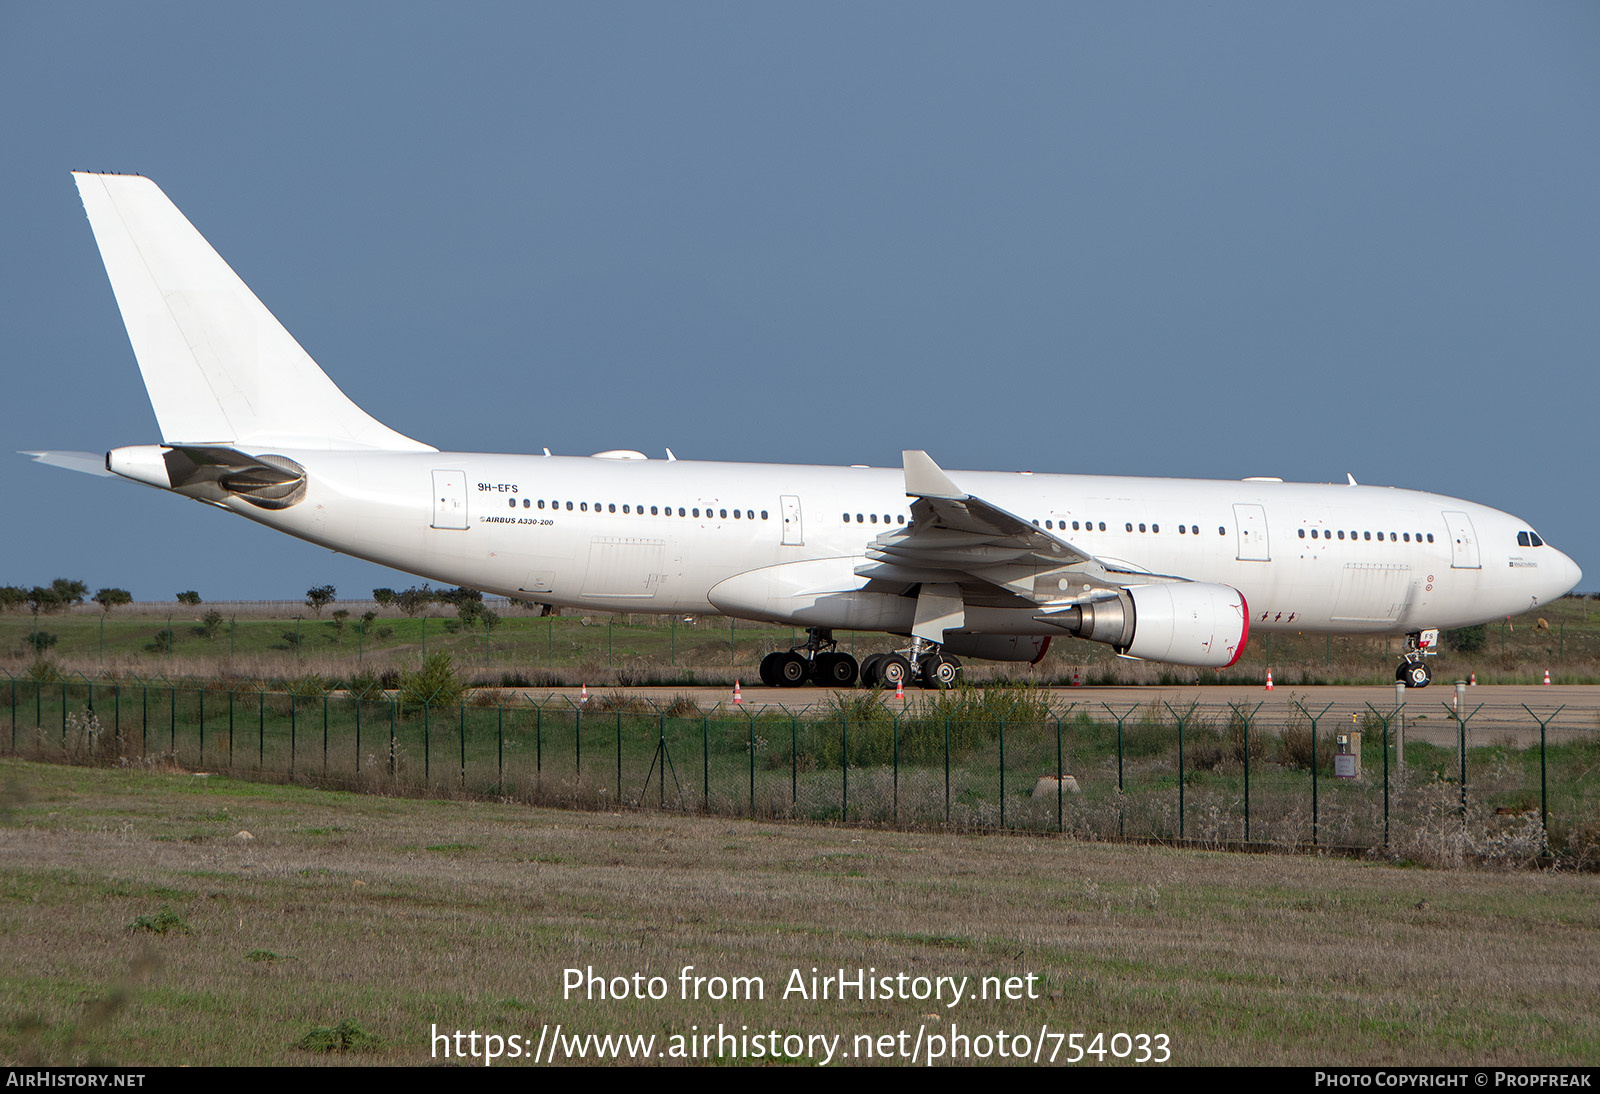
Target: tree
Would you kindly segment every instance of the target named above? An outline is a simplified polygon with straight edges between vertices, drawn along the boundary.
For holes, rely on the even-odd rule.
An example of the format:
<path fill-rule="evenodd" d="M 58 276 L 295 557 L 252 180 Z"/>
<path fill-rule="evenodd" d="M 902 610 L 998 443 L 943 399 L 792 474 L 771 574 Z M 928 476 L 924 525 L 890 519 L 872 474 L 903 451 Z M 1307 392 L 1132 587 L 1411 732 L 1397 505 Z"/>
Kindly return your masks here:
<path fill-rule="evenodd" d="M 307 606 L 312 607 L 315 613 L 320 617 L 321 609 L 336 600 L 336 588 L 331 585 L 323 585 L 308 589 L 305 602 Z"/>
<path fill-rule="evenodd" d="M 84 582 L 61 578 L 57 578 L 52 582 L 51 589 L 61 607 L 65 607 L 82 603 L 87 593 L 87 587 Z"/>
<path fill-rule="evenodd" d="M 52 588 L 41 586 L 35 586 L 27 592 L 27 601 L 30 612 L 36 617 L 42 613 L 51 614 L 63 606 L 56 592 Z"/>
<path fill-rule="evenodd" d="M 126 590 L 118 588 L 102 588 L 95 593 L 91 600 L 101 606 L 103 612 L 108 613 L 116 607 L 129 604 L 132 600 L 131 593 Z"/>
<path fill-rule="evenodd" d="M 393 606 L 396 602 L 396 592 L 391 588 L 384 587 L 372 589 L 373 599 L 379 606 L 386 607 Z"/>
<path fill-rule="evenodd" d="M 197 606 L 202 603 L 200 595 L 195 590 L 188 590 L 176 594 L 176 598 L 179 603 L 192 606 Z"/>
<path fill-rule="evenodd" d="M 396 595 L 395 602 L 401 611 L 408 616 L 415 616 L 425 611 L 437 598 L 437 594 L 425 583 L 421 588 L 411 587 Z"/>
<path fill-rule="evenodd" d="M 0 590 L 0 610 L 10 610 L 28 602 L 28 591 L 20 587 L 12 586 L 2 586 Z"/>

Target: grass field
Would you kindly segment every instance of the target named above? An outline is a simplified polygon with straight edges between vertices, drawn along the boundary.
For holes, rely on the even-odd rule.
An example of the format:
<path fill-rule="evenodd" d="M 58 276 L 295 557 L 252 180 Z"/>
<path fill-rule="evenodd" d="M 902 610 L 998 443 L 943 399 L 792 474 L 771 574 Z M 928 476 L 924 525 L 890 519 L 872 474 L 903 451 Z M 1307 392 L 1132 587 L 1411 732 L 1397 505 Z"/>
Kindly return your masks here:
<path fill-rule="evenodd" d="M 23 610 L 0 612 L 0 670 L 24 674 L 35 659 L 34 636 L 39 631 L 53 639 L 44 656 L 63 671 L 97 675 L 287 679 L 314 673 L 338 679 L 358 671 L 415 668 L 426 652 L 450 651 L 459 667 L 488 684 L 509 676 L 536 684 L 615 686 L 753 681 L 761 656 L 804 637 L 793 629 L 720 619 L 597 613 L 546 617 L 500 604 L 504 618 L 490 635 L 449 615 L 402 617 L 390 611 L 363 625 L 360 616 L 377 605 L 357 602 L 331 608 L 353 613 L 341 623 L 294 605 L 242 609 L 229 606 L 210 627 L 204 622 L 209 606 L 133 605 L 104 614 L 92 605 L 35 618 Z M 1337 637 L 1256 632 L 1239 664 L 1224 672 L 1127 661 L 1093 643 L 1060 638 L 1039 666 L 968 661 L 967 676 L 976 683 L 999 678 L 1034 683 L 1068 683 L 1076 671 L 1093 683 L 1258 683 L 1271 665 L 1277 684 L 1391 683 L 1402 641 L 1397 637 Z M 1548 669 L 1558 683 L 1600 683 L 1600 602 L 1573 595 L 1526 615 L 1488 626 L 1475 653 L 1452 650 L 1433 663 L 1437 677 L 1449 678 L 1476 673 L 1482 683 L 1537 683 Z M 840 632 L 840 648 L 862 657 L 898 644 L 886 635 Z"/>
<path fill-rule="evenodd" d="M 671 1037 L 716 1027 L 829 1038 L 854 1062 L 860 1035 L 962 1033 L 995 1051 L 996 1035 L 1048 1033 L 1165 1034 L 1176 1064 L 1582 1064 L 1600 1057 L 1600 877 L 1543 872 L 1431 871 L 1310 857 L 1244 856 L 1031 837 L 918 834 L 643 813 L 559 812 L 491 802 L 401 800 L 148 770 L 59 767 L 5 760 L 0 895 L 0 1056 L 7 1064 L 427 1064 L 432 1027 L 530 1037 L 561 1022 L 564 1034 L 655 1034 L 657 1052 L 671 1052 Z M 940 977 L 1032 977 L 1037 999 L 966 999 L 954 1008 L 927 1001 L 783 998 L 793 969 Z M 670 990 L 662 1001 L 563 999 L 563 970 L 591 968 L 603 976 L 659 975 Z M 763 978 L 766 998 L 742 1002 L 678 999 L 681 968 L 704 976 Z M 300 1044 L 327 1044 L 340 1024 L 357 1050 L 332 1057 Z"/>

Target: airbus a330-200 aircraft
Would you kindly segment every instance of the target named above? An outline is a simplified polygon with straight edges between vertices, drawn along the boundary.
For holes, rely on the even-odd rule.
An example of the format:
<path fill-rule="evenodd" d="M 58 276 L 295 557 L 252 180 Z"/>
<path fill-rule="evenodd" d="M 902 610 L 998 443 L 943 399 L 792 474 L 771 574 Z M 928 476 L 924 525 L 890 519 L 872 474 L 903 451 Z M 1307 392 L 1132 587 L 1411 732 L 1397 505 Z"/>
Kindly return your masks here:
<path fill-rule="evenodd" d="M 1422 687 L 1437 630 L 1493 620 L 1557 598 L 1577 585 L 1580 569 L 1518 517 L 1469 502 L 1412 490 L 1257 479 L 1226 481 L 944 471 L 923 451 L 905 451 L 901 469 L 693 462 L 617 450 L 586 457 L 446 453 L 393 431 L 363 412 L 336 386 L 152 181 L 141 176 L 78 173 L 74 175 L 159 424 L 163 443 L 115 448 L 105 454 L 29 453 L 48 463 L 122 477 L 210 504 L 313 543 L 437 581 L 552 605 L 635 612 L 713 613 L 806 628 L 805 643 L 766 656 L 760 674 L 771 685 L 915 682 L 938 688 L 958 679 L 959 657 L 1036 662 L 1060 634 L 1107 644 L 1124 656 L 1206 668 L 1233 665 L 1253 629 L 1407 635 L 1397 679 Z M 837 629 L 882 631 L 906 638 L 903 650 L 857 661 L 836 647 Z"/>

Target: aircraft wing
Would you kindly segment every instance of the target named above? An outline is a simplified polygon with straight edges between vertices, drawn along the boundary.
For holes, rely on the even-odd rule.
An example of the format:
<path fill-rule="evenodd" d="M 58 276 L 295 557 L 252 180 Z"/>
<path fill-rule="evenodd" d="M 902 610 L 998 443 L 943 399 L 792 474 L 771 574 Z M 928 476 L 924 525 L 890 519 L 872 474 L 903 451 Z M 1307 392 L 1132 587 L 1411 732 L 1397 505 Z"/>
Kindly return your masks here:
<path fill-rule="evenodd" d="M 1111 597 L 1124 586 L 1163 579 L 1111 568 L 1082 548 L 957 487 L 925 451 L 903 452 L 907 496 L 913 498 L 910 524 L 878 536 L 867 549 L 868 562 L 857 568 L 858 575 L 888 582 L 958 585 L 965 603 L 1010 606 L 1033 604 L 1047 609 Z"/>

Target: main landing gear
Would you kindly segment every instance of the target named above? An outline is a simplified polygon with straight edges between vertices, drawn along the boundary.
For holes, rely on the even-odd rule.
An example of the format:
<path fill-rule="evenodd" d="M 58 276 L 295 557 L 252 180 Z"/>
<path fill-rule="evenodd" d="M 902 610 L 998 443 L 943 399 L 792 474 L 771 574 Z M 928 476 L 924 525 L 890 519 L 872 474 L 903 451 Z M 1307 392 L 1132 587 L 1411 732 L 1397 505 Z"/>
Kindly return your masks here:
<path fill-rule="evenodd" d="M 762 682 L 769 686 L 798 687 L 809 681 L 828 687 L 850 687 L 857 681 L 859 671 L 856 659 L 847 653 L 837 652 L 837 643 L 829 629 L 809 628 L 806 642 L 789 650 L 771 653 L 762 660 L 759 671 Z"/>
<path fill-rule="evenodd" d="M 961 665 L 955 658 L 943 654 L 937 644 L 913 637 L 911 647 L 901 651 L 869 655 L 858 667 L 855 657 L 837 650 L 837 643 L 829 629 L 810 628 L 805 642 L 789 650 L 770 653 L 760 662 L 760 678 L 767 686 L 798 687 L 810 682 L 826 687 L 851 687 L 859 678 L 864 685 L 894 687 L 921 685 L 929 689 L 949 689 L 959 681 Z"/>
<path fill-rule="evenodd" d="M 914 637 L 908 649 L 891 653 L 882 653 L 869 656 L 861 667 L 861 681 L 868 686 L 900 687 L 920 681 L 924 688 L 941 690 L 954 687 L 960 678 L 961 664 L 955 658 L 942 654 L 938 645 Z"/>
<path fill-rule="evenodd" d="M 1431 670 L 1423 658 L 1437 655 L 1438 631 L 1434 629 L 1407 634 L 1404 658 L 1396 670 L 1396 679 L 1409 688 L 1419 688 L 1427 686 L 1432 680 Z"/>

